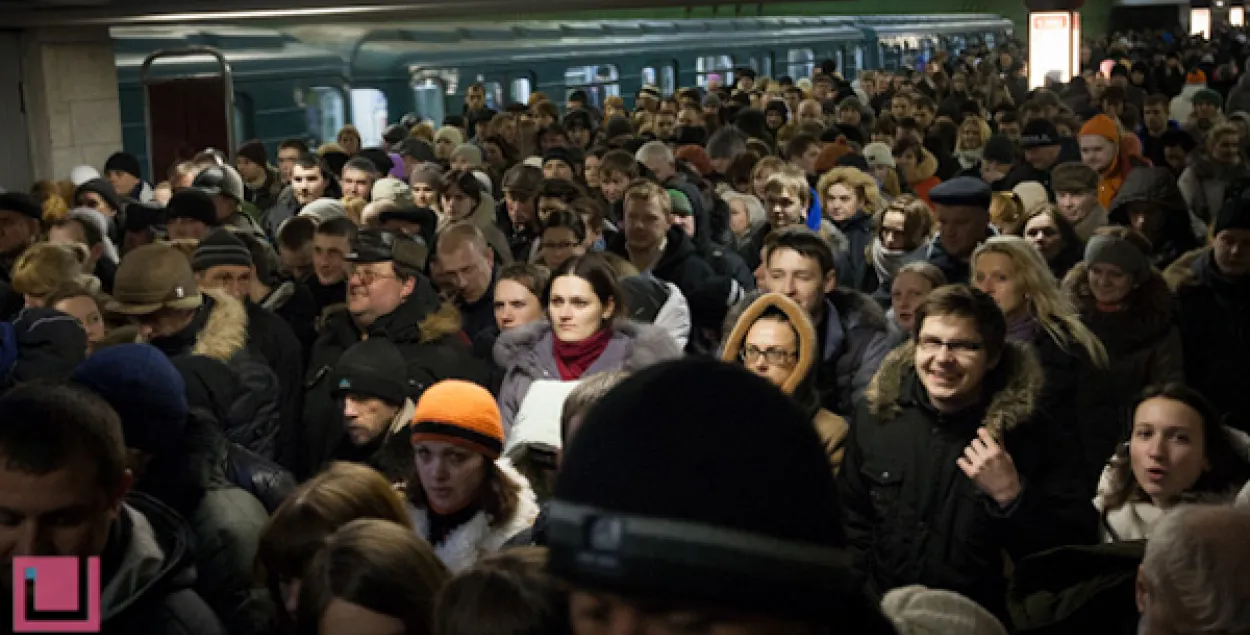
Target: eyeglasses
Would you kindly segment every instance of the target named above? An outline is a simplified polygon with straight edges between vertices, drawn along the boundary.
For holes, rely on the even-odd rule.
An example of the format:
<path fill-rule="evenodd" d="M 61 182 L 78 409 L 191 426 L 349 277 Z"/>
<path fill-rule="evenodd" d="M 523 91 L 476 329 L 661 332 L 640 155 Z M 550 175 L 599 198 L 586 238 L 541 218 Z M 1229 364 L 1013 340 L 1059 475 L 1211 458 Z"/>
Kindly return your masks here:
<path fill-rule="evenodd" d="M 969 340 L 958 340 L 944 341 L 935 337 L 921 337 L 918 341 L 918 347 L 922 352 L 933 354 L 946 347 L 955 357 L 966 358 L 974 356 L 984 348 L 983 343 Z"/>
<path fill-rule="evenodd" d="M 740 351 L 740 358 L 744 363 L 751 364 L 756 363 L 762 355 L 768 364 L 780 366 L 788 364 L 797 358 L 797 353 L 775 348 L 761 349 L 752 345 L 747 345 Z"/>
<path fill-rule="evenodd" d="M 349 277 L 357 277 L 363 286 L 369 286 L 378 279 L 397 279 L 397 275 L 381 273 L 370 269 L 361 269 L 354 266 L 349 268 Z"/>

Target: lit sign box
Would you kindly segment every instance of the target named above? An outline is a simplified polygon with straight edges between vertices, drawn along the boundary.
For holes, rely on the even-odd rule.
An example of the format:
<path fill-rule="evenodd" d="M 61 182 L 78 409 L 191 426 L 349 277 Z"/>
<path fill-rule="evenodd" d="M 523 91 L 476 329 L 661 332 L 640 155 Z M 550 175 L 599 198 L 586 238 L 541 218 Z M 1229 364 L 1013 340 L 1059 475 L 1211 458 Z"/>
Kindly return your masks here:
<path fill-rule="evenodd" d="M 1028 72 L 1030 88 L 1044 87 L 1048 80 L 1058 82 L 1069 82 L 1074 75 L 1079 74 L 1080 46 L 1080 14 L 1075 12 L 1036 12 L 1029 15 L 1029 57 Z"/>
<path fill-rule="evenodd" d="M 1201 36 L 1209 39 L 1211 31 L 1211 10 L 1208 8 L 1196 8 L 1191 10 L 1190 19 L 1190 35 L 1195 36 Z"/>
<path fill-rule="evenodd" d="M 1232 6 L 1229 11 L 1229 15 L 1230 25 L 1236 27 L 1243 27 L 1245 24 L 1245 8 L 1241 6 Z"/>

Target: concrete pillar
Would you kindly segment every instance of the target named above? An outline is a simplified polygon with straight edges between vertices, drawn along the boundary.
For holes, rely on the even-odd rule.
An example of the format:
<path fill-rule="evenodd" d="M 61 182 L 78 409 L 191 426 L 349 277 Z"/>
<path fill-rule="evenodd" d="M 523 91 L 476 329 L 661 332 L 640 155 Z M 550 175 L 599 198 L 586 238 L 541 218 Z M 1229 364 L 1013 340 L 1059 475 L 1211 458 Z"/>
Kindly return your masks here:
<path fill-rule="evenodd" d="M 70 28 L 35 28 L 23 31 L 20 38 L 24 97 L 33 179 L 66 179 L 74 166 L 86 164 L 101 169 L 108 156 L 122 148 L 121 120 L 113 45 L 107 27 L 74 27 Z"/>

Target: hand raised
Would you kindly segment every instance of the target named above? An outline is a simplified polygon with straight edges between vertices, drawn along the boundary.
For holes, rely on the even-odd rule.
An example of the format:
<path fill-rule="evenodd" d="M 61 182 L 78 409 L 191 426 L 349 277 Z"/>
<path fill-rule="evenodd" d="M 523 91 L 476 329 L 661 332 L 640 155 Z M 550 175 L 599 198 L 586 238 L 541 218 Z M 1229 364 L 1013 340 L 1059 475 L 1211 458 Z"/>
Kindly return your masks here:
<path fill-rule="evenodd" d="M 993 438 L 987 429 L 983 427 L 978 429 L 978 435 L 966 448 L 963 456 L 957 460 L 957 464 L 979 489 L 994 499 L 1001 507 L 1006 508 L 1019 496 L 1021 489 L 1019 475 L 1010 456 Z"/>

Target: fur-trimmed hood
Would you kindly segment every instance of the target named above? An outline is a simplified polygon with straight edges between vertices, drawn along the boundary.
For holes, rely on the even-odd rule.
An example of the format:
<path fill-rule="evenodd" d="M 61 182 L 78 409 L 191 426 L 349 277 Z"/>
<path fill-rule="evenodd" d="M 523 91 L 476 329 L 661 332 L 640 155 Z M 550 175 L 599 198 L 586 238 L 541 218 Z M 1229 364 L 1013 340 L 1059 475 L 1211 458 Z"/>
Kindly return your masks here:
<path fill-rule="evenodd" d="M 248 322 L 246 309 L 242 303 L 223 291 L 216 289 L 205 289 L 200 292 L 212 300 L 212 306 L 197 333 L 192 353 L 226 363 L 246 347 L 248 337 Z"/>
<path fill-rule="evenodd" d="M 1004 433 L 1028 422 L 1038 408 L 1044 381 L 1044 372 L 1032 349 L 1027 345 L 1008 341 L 1005 346 L 998 364 L 985 378 L 987 392 L 992 394 L 981 423 L 997 439 L 1002 439 Z M 914 342 L 907 342 L 890 353 L 880 366 L 865 395 L 870 413 L 883 422 L 888 422 L 900 414 L 904 408 L 918 406 L 915 399 L 922 391 L 914 364 L 916 346 Z"/>
<path fill-rule="evenodd" d="M 539 514 L 540 508 L 535 494 L 528 480 L 514 468 L 509 460 L 503 459 L 494 462 L 503 477 L 520 486 L 516 509 L 510 518 L 492 518 L 481 510 L 468 521 L 451 531 L 440 544 L 433 545 L 434 552 L 453 574 L 459 573 L 469 568 L 484 556 L 497 552 L 511 539 L 533 525 Z M 430 534 L 429 518 L 426 510 L 413 507 L 410 503 L 405 502 L 417 535 L 427 540 Z"/>
<path fill-rule="evenodd" d="M 939 165 L 937 158 L 927 149 L 921 148 L 922 155 L 915 168 L 915 179 L 909 182 L 909 185 L 914 185 L 922 182 L 936 175 Z"/>
<path fill-rule="evenodd" d="M 1133 290 L 1128 297 L 1124 318 L 1114 322 L 1115 333 L 1108 333 L 1097 327 L 1103 324 L 1111 326 L 1111 322 L 1099 320 L 1104 315 L 1097 308 L 1097 302 L 1089 286 L 1088 265 L 1084 262 L 1078 262 L 1062 280 L 1062 289 L 1076 301 L 1084 321 L 1104 342 L 1112 354 L 1129 352 L 1166 334 L 1173 327 L 1176 307 L 1174 297 L 1162 274 L 1151 267 L 1147 280 Z M 1127 350 L 1110 350 L 1126 346 Z M 1115 346 L 1118 341 L 1121 346 Z M 1126 329 L 1130 332 L 1121 332 Z"/>
<path fill-rule="evenodd" d="M 804 311 L 796 302 L 778 293 L 767 293 L 754 299 L 745 307 L 726 337 L 721 356 L 722 361 L 736 364 L 750 329 L 760 317 L 770 308 L 778 309 L 784 314 L 798 335 L 798 358 L 789 376 L 779 387 L 786 394 L 793 395 L 808 376 L 813 368 L 820 360 L 820 352 L 818 348 L 818 338 L 814 327 Z"/>
<path fill-rule="evenodd" d="M 1185 287 L 1199 284 L 1199 279 L 1195 264 L 1208 253 L 1212 251 L 1212 247 L 1204 247 L 1186 252 L 1165 269 L 1162 275 L 1172 292 L 1176 292 Z"/>
<path fill-rule="evenodd" d="M 602 356 L 606 356 L 616 346 L 621 347 L 618 354 L 622 355 L 621 370 L 635 371 L 665 360 L 677 358 L 682 354 L 673 338 L 661 328 L 628 320 L 617 320 L 612 326 L 614 336 Z M 541 377 L 544 371 L 552 370 L 547 362 L 555 363 L 550 346 L 540 347 L 543 340 L 550 342 L 555 335 L 548 321 L 543 320 L 501 333 L 495 345 L 494 357 L 497 364 L 506 369 L 516 367 L 533 377 Z"/>

